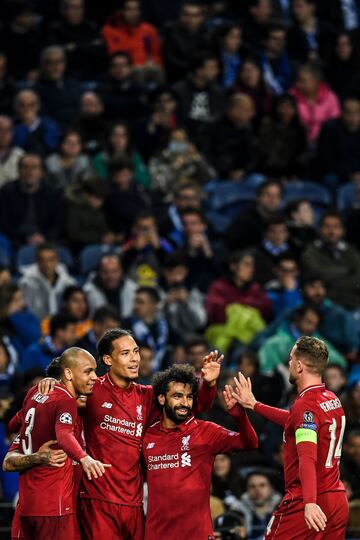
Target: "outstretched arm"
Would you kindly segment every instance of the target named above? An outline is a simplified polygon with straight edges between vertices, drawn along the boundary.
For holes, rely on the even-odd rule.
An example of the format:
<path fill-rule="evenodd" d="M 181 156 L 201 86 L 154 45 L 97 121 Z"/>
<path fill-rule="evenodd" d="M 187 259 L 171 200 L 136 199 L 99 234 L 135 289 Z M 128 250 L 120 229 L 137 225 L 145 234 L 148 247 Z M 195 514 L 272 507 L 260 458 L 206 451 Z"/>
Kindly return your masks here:
<path fill-rule="evenodd" d="M 258 448 L 258 438 L 256 433 L 248 417 L 244 408 L 239 405 L 232 395 L 232 389 L 230 385 L 226 385 L 223 393 L 226 405 L 228 409 L 228 413 L 236 420 L 239 428 L 240 438 L 242 444 L 244 449 L 254 449 Z"/>
<path fill-rule="evenodd" d="M 10 450 L 6 455 L 3 462 L 3 470 L 6 472 L 20 472 L 31 468 L 35 466 L 51 466 L 59 468 L 64 466 L 68 455 L 61 449 L 55 450 L 50 447 L 58 443 L 56 440 L 50 440 L 42 445 L 37 452 L 27 455 L 19 453 L 18 450 Z"/>

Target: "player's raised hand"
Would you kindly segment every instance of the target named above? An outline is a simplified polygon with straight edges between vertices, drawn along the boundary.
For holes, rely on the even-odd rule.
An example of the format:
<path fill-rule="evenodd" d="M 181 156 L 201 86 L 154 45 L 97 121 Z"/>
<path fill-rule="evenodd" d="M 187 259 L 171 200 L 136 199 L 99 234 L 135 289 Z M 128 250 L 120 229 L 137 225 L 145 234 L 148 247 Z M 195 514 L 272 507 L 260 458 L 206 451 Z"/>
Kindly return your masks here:
<path fill-rule="evenodd" d="M 225 385 L 225 387 L 223 393 L 224 399 L 228 410 L 230 410 L 238 403 L 236 399 L 233 396 L 233 388 L 229 385 Z"/>
<path fill-rule="evenodd" d="M 312 529 L 317 532 L 325 530 L 326 525 L 327 521 L 327 517 L 321 509 L 316 503 L 305 503 L 304 514 L 305 520 L 307 525 L 310 530 Z"/>
<path fill-rule="evenodd" d="M 220 374 L 221 364 L 224 358 L 223 354 L 219 355 L 219 352 L 216 350 L 212 351 L 203 358 L 203 366 L 201 370 L 202 376 L 204 380 L 208 386 L 214 386 Z"/>
<path fill-rule="evenodd" d="M 54 467 L 60 468 L 64 466 L 68 456 L 62 449 L 55 450 L 50 447 L 58 443 L 56 440 L 51 440 L 46 442 L 39 448 L 37 452 L 42 460 L 44 465 L 48 465 Z"/>
<path fill-rule="evenodd" d="M 42 395 L 46 395 L 51 391 L 52 391 L 55 385 L 58 381 L 57 380 L 53 378 L 47 377 L 48 378 L 41 379 L 39 383 L 38 384 L 38 393 L 39 391 Z"/>
<path fill-rule="evenodd" d="M 235 385 L 235 389 L 232 393 L 233 398 L 241 405 L 245 408 L 253 409 L 256 403 L 257 402 L 253 393 L 252 392 L 252 386 L 251 381 L 249 377 L 246 379 L 240 371 L 238 374 L 238 378 L 234 377 Z"/>
<path fill-rule="evenodd" d="M 105 469 L 111 467 L 111 464 L 103 464 L 102 462 L 98 461 L 87 455 L 87 456 L 81 459 L 80 461 L 84 471 L 87 476 L 89 480 L 95 479 L 101 477 L 105 473 Z"/>

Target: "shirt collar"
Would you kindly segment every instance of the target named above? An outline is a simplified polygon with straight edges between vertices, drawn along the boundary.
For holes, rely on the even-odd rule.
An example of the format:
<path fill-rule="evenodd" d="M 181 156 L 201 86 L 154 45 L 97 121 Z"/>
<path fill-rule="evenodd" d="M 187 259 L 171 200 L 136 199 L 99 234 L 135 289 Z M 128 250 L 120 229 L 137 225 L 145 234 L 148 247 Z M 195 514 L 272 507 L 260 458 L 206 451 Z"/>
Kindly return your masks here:
<path fill-rule="evenodd" d="M 312 385 L 306 388 L 299 393 L 299 397 L 301 397 L 307 392 L 310 390 L 317 389 L 325 389 L 325 384 L 321 383 L 322 384 Z"/>
<path fill-rule="evenodd" d="M 191 425 L 194 420 L 195 422 L 195 418 L 192 414 L 186 421 L 178 425 L 173 428 L 164 428 L 162 424 L 163 419 L 162 415 L 159 424 L 159 430 L 168 433 L 176 431 L 186 431 L 190 423 Z"/>

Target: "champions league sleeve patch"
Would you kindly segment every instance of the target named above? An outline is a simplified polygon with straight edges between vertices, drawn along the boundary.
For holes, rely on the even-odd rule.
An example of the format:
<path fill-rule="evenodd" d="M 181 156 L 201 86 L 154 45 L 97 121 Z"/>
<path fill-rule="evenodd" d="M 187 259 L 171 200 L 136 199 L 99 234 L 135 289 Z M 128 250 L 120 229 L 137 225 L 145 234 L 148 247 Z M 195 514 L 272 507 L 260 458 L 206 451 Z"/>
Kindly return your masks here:
<path fill-rule="evenodd" d="M 64 413 L 60 416 L 59 420 L 61 423 L 68 424 L 72 425 L 72 415 L 69 413 Z"/>
<path fill-rule="evenodd" d="M 314 415 L 313 413 L 309 411 L 305 411 L 303 417 L 304 424 L 305 423 L 314 423 Z"/>

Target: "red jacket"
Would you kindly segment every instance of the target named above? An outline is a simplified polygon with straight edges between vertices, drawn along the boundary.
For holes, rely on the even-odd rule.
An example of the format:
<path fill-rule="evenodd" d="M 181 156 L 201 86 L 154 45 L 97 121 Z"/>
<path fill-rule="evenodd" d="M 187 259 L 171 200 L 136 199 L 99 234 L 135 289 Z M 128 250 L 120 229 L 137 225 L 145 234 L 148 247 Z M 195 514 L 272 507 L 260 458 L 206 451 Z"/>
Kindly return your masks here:
<path fill-rule="evenodd" d="M 241 304 L 257 308 L 261 313 L 265 320 L 269 320 L 272 315 L 272 306 L 269 299 L 258 283 L 253 282 L 242 288 L 238 288 L 229 280 L 225 278 L 220 278 L 212 283 L 207 293 L 206 308 L 209 322 L 221 324 L 225 322 L 225 309 L 228 304 L 235 303 Z"/>
<path fill-rule="evenodd" d="M 121 17 L 114 15 L 106 22 L 102 29 L 102 34 L 106 44 L 109 55 L 119 51 L 126 51 L 131 57 L 135 66 L 141 66 L 150 61 L 157 65 L 161 66 L 163 62 L 162 58 L 159 35 L 155 27 L 150 24 L 145 22 L 141 22 L 136 26 L 131 26 L 124 23 Z"/>

